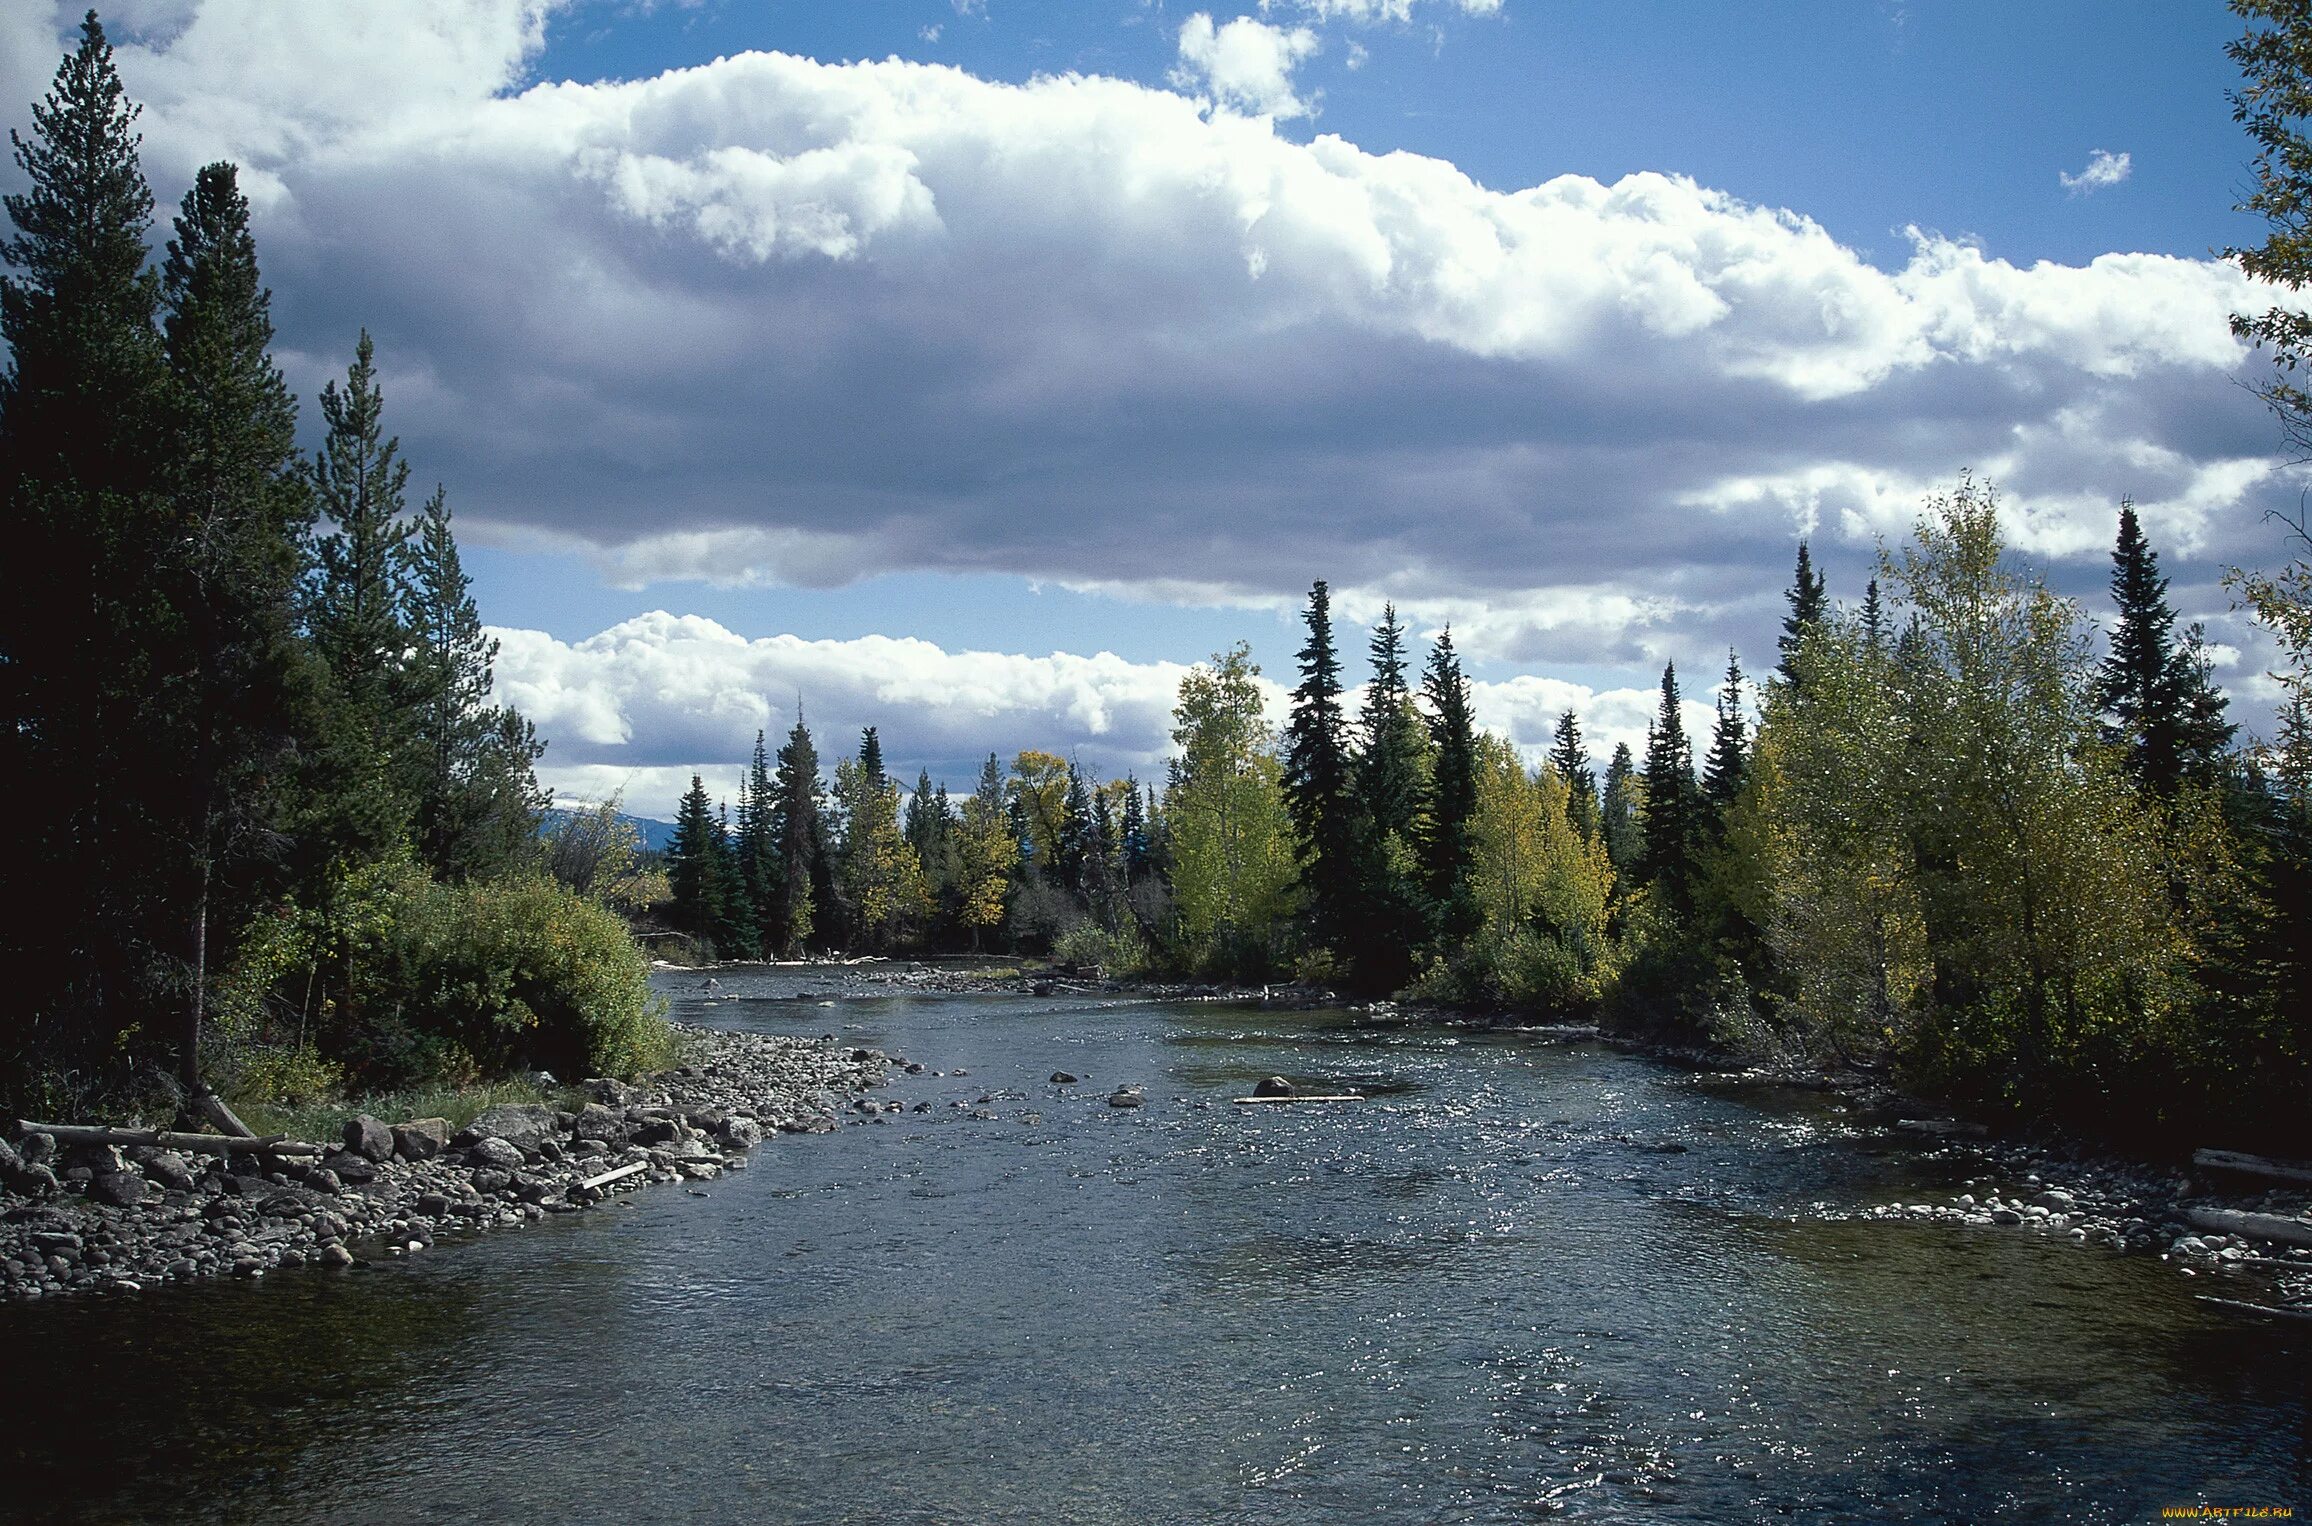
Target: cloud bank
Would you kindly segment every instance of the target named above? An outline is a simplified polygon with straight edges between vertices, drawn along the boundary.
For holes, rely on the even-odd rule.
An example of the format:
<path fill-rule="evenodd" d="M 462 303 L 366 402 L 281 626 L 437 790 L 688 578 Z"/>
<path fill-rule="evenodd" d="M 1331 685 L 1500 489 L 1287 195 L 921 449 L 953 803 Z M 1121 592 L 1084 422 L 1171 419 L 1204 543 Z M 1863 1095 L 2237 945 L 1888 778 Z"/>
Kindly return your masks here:
<path fill-rule="evenodd" d="M 2116 502 L 2132 495 L 2170 563 L 2260 556 L 2256 509 L 2279 494 L 2277 452 L 2226 317 L 2271 301 L 2226 264 L 2137 253 L 2029 267 L 1925 230 L 1882 269 L 1799 212 L 1751 204 L 1670 173 L 1488 188 L 1442 160 L 1280 133 L 1308 23 L 1405 24 L 1414 0 L 1299 0 L 1221 25 L 1192 16 L 1181 49 L 1218 102 L 1145 83 L 1064 74 L 1010 85 L 905 60 L 835 64 L 755 52 L 630 81 L 528 80 L 556 11 L 542 0 L 284 8 L 251 0 L 152 0 L 124 11 L 123 77 L 146 106 L 147 162 L 165 200 L 209 157 L 246 164 L 291 379 L 307 397 L 348 358 L 358 323 L 376 333 L 392 419 L 422 475 L 446 480 L 470 536 L 581 549 L 613 579 L 838 585 L 893 569 L 996 571 L 1150 597 L 1273 605 L 1327 576 L 1346 610 L 1384 597 L 1466 634 L 1471 656 L 1523 664 L 1632 663 L 1762 641 L 1799 533 L 1853 557 L 1967 467 L 1999 484 L 2018 546 L 2086 569 L 2109 543 Z M 5 23 L 22 100 L 40 89 L 74 17 L 64 4 L 36 26 L 18 6 Z M 2110 184 L 2126 157 L 2109 155 L 2073 179 Z"/>

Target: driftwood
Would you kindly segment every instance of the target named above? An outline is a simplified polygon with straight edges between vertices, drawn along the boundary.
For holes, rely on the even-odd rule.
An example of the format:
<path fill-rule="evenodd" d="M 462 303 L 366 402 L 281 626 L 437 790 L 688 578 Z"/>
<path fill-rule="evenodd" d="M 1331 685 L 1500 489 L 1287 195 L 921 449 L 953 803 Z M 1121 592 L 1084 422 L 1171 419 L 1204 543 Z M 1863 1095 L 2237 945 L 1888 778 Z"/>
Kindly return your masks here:
<path fill-rule="evenodd" d="M 235 1152 L 287 1156 L 318 1156 L 324 1153 L 323 1145 L 290 1140 L 284 1135 L 245 1137 L 102 1126 L 40 1123 L 18 1120 L 19 1132 L 46 1132 L 60 1143 L 126 1146 L 151 1146 L 188 1152 L 227 1155 Z"/>
<path fill-rule="evenodd" d="M 2278 1318 L 2312 1321 L 2312 1310 L 2268 1305 L 2242 1300 L 2237 1300 L 2202 1294 L 2194 1296 L 2197 1302 L 2225 1309 Z"/>
<path fill-rule="evenodd" d="M 1979 1123 L 1937 1119 L 1902 1119 L 1893 1126 L 1899 1131 L 1931 1137 L 1981 1139 L 1988 1137 L 1988 1127 Z"/>
<path fill-rule="evenodd" d="M 583 1180 L 577 1184 L 580 1190 L 593 1191 L 648 1169 L 649 1161 L 640 1161 L 625 1165 Z"/>
<path fill-rule="evenodd" d="M 2197 1166 L 2290 1183 L 2312 1184 L 2312 1165 L 2274 1160 L 2244 1153 L 2200 1148 L 2193 1153 L 2193 1162 Z"/>
<path fill-rule="evenodd" d="M 1303 1103 L 1350 1102 L 1367 1100 L 1362 1096 L 1357 1094 L 1296 1094 L 1290 1095 L 1240 1097 L 1233 1099 L 1236 1105 L 1257 1105 Z"/>
<path fill-rule="evenodd" d="M 2189 1208 L 2184 1211 L 2184 1219 L 2197 1228 L 2298 1246 L 2312 1246 L 2312 1223 L 2300 1218 L 2208 1208 Z"/>

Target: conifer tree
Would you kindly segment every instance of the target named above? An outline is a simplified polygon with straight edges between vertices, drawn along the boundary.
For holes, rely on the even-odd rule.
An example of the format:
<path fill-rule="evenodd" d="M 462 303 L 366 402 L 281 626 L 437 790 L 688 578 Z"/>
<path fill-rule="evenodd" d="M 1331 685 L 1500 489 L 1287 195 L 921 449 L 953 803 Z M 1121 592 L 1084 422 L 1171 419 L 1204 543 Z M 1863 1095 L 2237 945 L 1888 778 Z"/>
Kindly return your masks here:
<path fill-rule="evenodd" d="M 774 831 L 777 804 L 772 780 L 766 733 L 759 728 L 741 787 L 736 836 L 738 874 L 757 918 L 751 941 L 768 957 L 781 951 L 783 930 L 776 921 L 777 893 L 780 882 L 777 842 Z"/>
<path fill-rule="evenodd" d="M 1412 977 L 1414 946 L 1421 941 L 1428 914 L 1419 859 L 1419 824 L 1426 784 L 1428 741 L 1407 682 L 1406 634 L 1391 605 L 1386 605 L 1368 646 L 1371 671 L 1358 724 L 1361 749 L 1355 760 L 1354 779 L 1358 844 L 1353 944 L 1354 973 L 1359 984 L 1371 990 L 1397 990 Z"/>
<path fill-rule="evenodd" d="M 542 750 L 529 723 L 490 703 L 498 641 L 485 635 L 456 546 L 445 491 L 437 486 L 405 541 L 404 620 L 412 641 L 404 673 L 412 726 L 416 843 L 422 859 L 447 878 L 487 877 L 530 854 L 544 801 L 533 767 Z"/>
<path fill-rule="evenodd" d="M 2196 628 L 2179 643 L 2157 556 L 2144 537 L 2132 503 L 2122 501 L 2110 588 L 2119 618 L 2107 655 L 2098 672 L 2095 699 L 2106 715 L 2109 734 L 2127 748 L 2129 769 L 2139 786 L 2162 799 L 2172 799 L 2185 779 L 2209 780 L 2235 729 L 2223 719 L 2224 701 L 2211 680 Z"/>
<path fill-rule="evenodd" d="M 1825 580 L 1813 569 L 1808 541 L 1802 539 L 1799 545 L 1793 584 L 1785 595 L 1790 611 L 1784 620 L 1779 641 L 1780 661 L 1779 670 L 1784 682 L 1797 682 L 1794 663 L 1807 632 L 1820 624 L 1828 609 Z"/>
<path fill-rule="evenodd" d="M 1302 679 L 1293 692 L 1283 760 L 1283 785 L 1295 832 L 1298 881 L 1314 944 L 1341 953 L 1350 943 L 1356 878 L 1356 822 L 1341 696 L 1340 670 L 1331 627 L 1328 585 L 1322 579 L 1313 584 L 1304 618 L 1309 637 L 1297 654 Z"/>
<path fill-rule="evenodd" d="M 169 380 L 154 318 L 160 287 L 146 260 L 152 200 L 138 162 L 137 108 L 126 100 L 103 29 L 91 11 L 45 98 L 32 106 L 32 137 L 9 134 L 24 189 L 0 198 L 16 232 L 0 244 L 0 260 L 16 273 L 0 280 L 0 335 L 8 355 L 0 386 L 0 522 L 0 772 L 25 808 L 12 849 L 24 884 L 39 886 L 43 916 L 10 920 L 0 942 L 32 1043 L 54 1036 L 77 1048 L 59 1066 L 120 1053 L 105 1040 L 168 982 L 155 950 L 156 880 L 166 849 L 135 804 L 138 778 L 153 758 L 143 728 L 156 660 L 178 636 L 151 575 L 172 548 L 170 511 L 161 488 Z"/>
<path fill-rule="evenodd" d="M 779 957 L 796 958 L 817 929 L 818 885 L 824 873 L 819 805 L 822 791 L 817 753 L 799 706 L 795 723 L 778 754 L 767 830 L 777 847 L 777 878 L 770 904 L 762 919 Z"/>
<path fill-rule="evenodd" d="M 1697 842 L 1701 803 L 1682 717 L 1674 663 L 1665 664 L 1658 715 L 1650 730 L 1643 776 L 1642 852 L 1637 875 L 1643 882 L 1660 887 L 1671 909 L 1681 913 L 1691 908 L 1693 857 Z"/>
<path fill-rule="evenodd" d="M 173 551 L 153 573 L 183 634 L 146 710 L 148 734 L 173 766 L 145 773 L 149 805 L 181 850 L 167 892 L 188 920 L 185 1026 L 178 1040 L 179 1075 L 197 1114 L 223 1122 L 198 1068 L 211 971 L 231 961 L 236 930 L 275 884 L 273 870 L 288 804 L 282 785 L 297 748 L 314 731 L 317 671 L 297 634 L 295 601 L 300 539 L 310 515 L 294 439 L 295 406 L 268 350 L 274 333 L 234 166 L 214 163 L 202 169 L 184 201 L 162 271 L 167 358 L 173 383 L 171 420 L 178 448 L 169 479 Z"/>
<path fill-rule="evenodd" d="M 1468 687 L 1447 628 L 1439 634 L 1425 672 L 1423 694 L 1428 706 L 1427 724 L 1435 760 L 1428 798 L 1428 828 L 1424 856 L 1427 893 L 1436 910 L 1436 931 L 1445 946 L 1457 944 L 1477 927 L 1478 911 L 1469 877 L 1473 858 L 1471 827 L 1476 808 L 1476 756 L 1475 727 Z"/>
<path fill-rule="evenodd" d="M 689 935 L 714 955 L 716 934 L 727 925 L 727 908 L 723 870 L 723 832 L 700 776 L 694 773 L 689 789 L 679 802 L 673 838 L 669 848 L 669 872 L 673 896 L 670 918 L 677 930 Z"/>
<path fill-rule="evenodd" d="M 1595 837 L 1599 829 L 1597 782 L 1585 748 L 1576 712 L 1569 708 L 1557 720 L 1548 762 L 1567 784 L 1567 819 L 1584 837 Z"/>
<path fill-rule="evenodd" d="M 1601 833 L 1614 869 L 1619 875 L 1634 876 L 1643 853 L 1643 839 L 1638 820 L 1636 766 L 1627 743 L 1617 743 L 1608 767 L 1600 805 Z"/>
<path fill-rule="evenodd" d="M 1882 654 L 1886 651 L 1888 634 L 1878 578 L 1874 576 L 1867 584 L 1861 614 L 1861 629 L 1867 649 L 1874 654 Z"/>
<path fill-rule="evenodd" d="M 331 381 L 319 400 L 328 433 L 307 471 L 320 521 L 306 592 L 305 625 L 330 680 L 329 728 L 307 770 L 320 815 L 319 834 L 326 852 L 360 861 L 376 857 L 405 832 L 415 809 L 415 743 L 410 722 L 411 685 L 404 661 L 413 641 L 404 617 L 412 527 L 404 518 L 408 464 L 399 459 L 399 441 L 384 434 L 372 341 L 363 331 L 343 389 Z"/>
<path fill-rule="evenodd" d="M 1739 794 L 1748 773 L 1749 760 L 1746 722 L 1743 711 L 1742 690 L 1743 677 L 1737 656 L 1731 649 L 1725 679 L 1717 699 L 1717 714 L 1702 781 L 1702 794 L 1707 806 L 1710 825 L 1716 827 Z"/>

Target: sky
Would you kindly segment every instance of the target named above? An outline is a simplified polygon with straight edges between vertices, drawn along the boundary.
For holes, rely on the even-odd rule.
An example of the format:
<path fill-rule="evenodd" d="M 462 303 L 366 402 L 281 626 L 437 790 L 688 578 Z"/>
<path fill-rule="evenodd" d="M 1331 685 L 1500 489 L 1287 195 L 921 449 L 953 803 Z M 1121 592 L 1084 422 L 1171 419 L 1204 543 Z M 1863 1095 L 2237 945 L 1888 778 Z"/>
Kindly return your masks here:
<path fill-rule="evenodd" d="M 1213 7 L 1134 0 L 345 0 L 131 0 L 105 9 L 163 224 L 201 163 L 242 166 L 287 374 L 317 444 L 319 390 L 373 334 L 388 415 L 421 490 L 445 485 L 482 613 L 501 643 L 497 689 L 539 725 L 548 786 L 664 817 L 694 771 L 728 796 L 759 728 L 776 743 L 801 708 L 827 758 L 876 725 L 892 772 L 968 786 L 988 752 L 1060 751 L 1103 776 L 1160 777 L 1180 675 L 1238 639 L 1288 688 L 1310 582 L 1327 579 L 1352 683 L 1385 600 L 1427 641 L 1450 625 L 1486 724 L 1540 756 L 1559 711 L 1576 709 L 1598 755 L 1641 738 L 1672 660 L 1698 736 L 1729 656 L 1769 669 L 1799 538 L 1848 603 L 1930 500 L 1970 474 L 1993 485 L 2016 553 L 2100 619 L 2118 503 L 2130 498 L 2250 731 L 2269 726 L 2268 651 L 2220 585 L 2224 567 L 2276 565 L 2303 491 L 2226 319 L 2273 300 L 2219 256 L 2264 231 L 2239 212 L 2251 155 L 2226 102 L 2235 21 L 2217 4 L 1838 0 L 1759 6 L 1520 0 L 1269 0 Z M 83 3 L 0 6 L 0 109 L 26 131 Z"/>

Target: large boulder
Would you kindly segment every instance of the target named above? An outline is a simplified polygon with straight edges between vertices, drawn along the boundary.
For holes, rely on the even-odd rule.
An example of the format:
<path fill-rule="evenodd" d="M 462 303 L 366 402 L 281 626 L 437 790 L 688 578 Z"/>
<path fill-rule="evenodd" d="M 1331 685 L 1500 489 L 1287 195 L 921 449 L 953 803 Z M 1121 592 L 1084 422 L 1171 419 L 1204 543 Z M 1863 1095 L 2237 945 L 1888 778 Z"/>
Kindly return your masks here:
<path fill-rule="evenodd" d="M 91 1200 L 112 1207 L 130 1207 L 142 1202 L 146 1194 L 146 1182 L 142 1176 L 130 1169 L 100 1173 L 94 1176 L 89 1184 L 88 1195 Z"/>
<path fill-rule="evenodd" d="M 358 1153 L 340 1150 L 325 1158 L 323 1168 L 332 1172 L 341 1185 L 358 1186 L 366 1185 L 376 1180 L 378 1173 L 377 1165 L 367 1157 Z"/>
<path fill-rule="evenodd" d="M 142 1163 L 145 1176 L 165 1189 L 183 1192 L 193 1190 L 195 1178 L 188 1164 L 181 1156 L 169 1151 L 155 1151 Z"/>
<path fill-rule="evenodd" d="M 448 1145 L 451 1132 L 446 1119 L 436 1117 L 411 1120 L 393 1127 L 394 1152 L 409 1161 L 424 1161 L 439 1155 Z"/>
<path fill-rule="evenodd" d="M 465 1149 L 484 1139 L 500 1139 L 527 1153 L 535 1153 L 540 1145 L 555 1133 L 554 1109 L 541 1104 L 500 1104 L 488 1108 L 455 1136 L 451 1143 Z"/>
<path fill-rule="evenodd" d="M 1260 1097 L 1291 1097 L 1299 1094 L 1299 1087 L 1282 1076 L 1270 1076 L 1259 1082 L 1254 1089 L 1254 1095 Z"/>
<path fill-rule="evenodd" d="M 342 1136 L 342 1149 L 377 1164 L 390 1159 L 394 1152 L 394 1139 L 391 1129 L 381 1121 L 366 1114 L 360 1114 L 345 1123 Z"/>
<path fill-rule="evenodd" d="M 524 1154 L 512 1142 L 495 1136 L 479 1138 L 465 1148 L 464 1158 L 468 1166 L 512 1172 L 524 1165 Z"/>
<path fill-rule="evenodd" d="M 623 1142 L 627 1133 L 626 1121 L 621 1113 L 598 1102 L 589 1102 L 574 1119 L 573 1132 L 578 1139 L 612 1143 Z"/>

